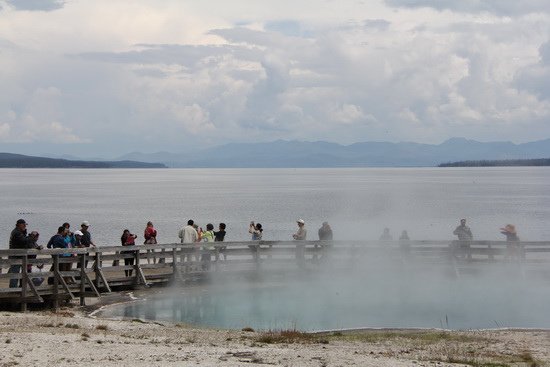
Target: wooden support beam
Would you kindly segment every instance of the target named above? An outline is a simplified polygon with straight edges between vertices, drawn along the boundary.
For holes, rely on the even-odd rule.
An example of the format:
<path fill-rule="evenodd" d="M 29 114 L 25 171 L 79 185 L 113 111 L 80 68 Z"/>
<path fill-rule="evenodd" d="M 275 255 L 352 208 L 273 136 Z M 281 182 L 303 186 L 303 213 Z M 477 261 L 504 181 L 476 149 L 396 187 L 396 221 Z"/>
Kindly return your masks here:
<path fill-rule="evenodd" d="M 87 254 L 81 254 L 80 256 L 79 254 L 80 274 L 80 304 L 81 306 L 85 306 L 85 289 L 86 273 L 85 269 L 86 259 Z"/>
<path fill-rule="evenodd" d="M 111 290 L 108 282 L 103 273 L 102 268 L 102 256 L 101 258 L 102 253 L 96 249 L 94 268 L 95 273 L 96 277 L 96 288 L 101 288 L 100 284 L 102 284 L 104 289 L 108 292 L 106 293 L 111 293 Z"/>
<path fill-rule="evenodd" d="M 140 264 L 140 251 L 138 250 L 136 251 L 135 252 L 135 262 L 136 282 L 137 284 L 141 283 L 145 286 L 149 286 Z"/>
<path fill-rule="evenodd" d="M 26 313 L 27 309 L 27 303 L 25 300 L 27 297 L 27 292 L 28 278 L 27 267 L 28 255 L 25 255 L 22 259 L 22 267 L 21 271 L 22 275 L 21 284 L 21 296 L 24 301 L 21 302 L 21 311 Z"/>
<path fill-rule="evenodd" d="M 54 274 L 53 281 L 53 307 L 56 312 L 59 310 L 59 282 L 58 277 L 54 275 L 59 272 L 59 255 L 55 254 L 57 255 L 52 255 L 53 259 L 53 270 Z"/>
<path fill-rule="evenodd" d="M 177 259 L 178 256 L 176 247 L 175 249 L 174 247 L 172 250 L 172 259 L 173 277 L 173 281 L 185 282 L 184 281 L 184 280 L 180 273 L 178 264 Z"/>

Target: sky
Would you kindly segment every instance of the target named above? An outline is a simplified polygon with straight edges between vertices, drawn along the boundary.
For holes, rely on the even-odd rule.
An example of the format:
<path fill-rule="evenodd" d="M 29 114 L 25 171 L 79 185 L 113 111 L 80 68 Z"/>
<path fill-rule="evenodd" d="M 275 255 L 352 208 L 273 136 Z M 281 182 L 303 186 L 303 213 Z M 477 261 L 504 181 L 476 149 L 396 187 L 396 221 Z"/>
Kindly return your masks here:
<path fill-rule="evenodd" d="M 277 140 L 326 141 L 348 144 L 364 141 L 409 141 L 438 144 L 453 136 L 485 141 L 510 141 L 519 143 L 550 138 L 550 0 L 367 0 L 357 1 L 335 0 L 199 0 L 0 0 L 0 151 L 39 154 L 69 154 L 85 157 L 114 157 L 130 152 L 183 152 L 232 142 L 253 143 Z"/>

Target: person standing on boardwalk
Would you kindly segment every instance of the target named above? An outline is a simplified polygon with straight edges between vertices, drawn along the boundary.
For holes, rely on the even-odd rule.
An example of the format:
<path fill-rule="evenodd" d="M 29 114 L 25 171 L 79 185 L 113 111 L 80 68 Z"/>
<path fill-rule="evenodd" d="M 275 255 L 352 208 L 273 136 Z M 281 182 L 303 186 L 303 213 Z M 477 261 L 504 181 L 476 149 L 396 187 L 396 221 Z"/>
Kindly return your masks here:
<path fill-rule="evenodd" d="M 153 244 L 157 244 L 157 231 L 154 227 L 153 223 L 151 221 L 147 221 L 146 227 L 144 231 L 144 240 L 145 238 L 144 244 L 147 245 Z M 147 253 L 154 253 L 154 250 L 147 250 Z M 156 262 L 156 257 L 153 257 L 153 264 L 157 263 Z M 150 259 L 148 256 L 147 260 L 148 264 L 150 263 Z"/>
<path fill-rule="evenodd" d="M 18 219 L 15 226 L 10 235 L 9 244 L 9 249 L 27 249 L 32 248 L 32 240 L 27 234 L 27 222 L 23 219 Z M 10 266 L 8 273 L 20 273 L 22 268 L 22 264 L 15 264 Z M 19 279 L 10 279 L 9 284 L 9 288 L 17 288 L 20 283 Z M 9 256 L 8 259 L 21 259 L 21 256 Z"/>
<path fill-rule="evenodd" d="M 323 222 L 321 227 L 319 228 L 318 232 L 319 240 L 324 241 L 332 241 L 333 239 L 333 233 L 331 228 L 328 222 Z"/>
<path fill-rule="evenodd" d="M 223 242 L 226 234 L 225 228 L 226 230 L 226 224 L 224 223 L 219 223 L 219 230 L 216 232 L 214 232 L 215 238 L 215 242 Z M 219 250 L 219 253 L 223 255 L 225 261 L 226 259 L 227 261 L 227 257 L 226 250 L 227 246 L 217 246 Z"/>
<path fill-rule="evenodd" d="M 387 228 L 384 228 L 383 232 L 379 238 L 380 241 L 391 241 L 393 240 L 393 236 L 390 233 L 390 229 L 386 227 Z"/>
<path fill-rule="evenodd" d="M 211 255 L 210 251 L 213 247 L 215 240 L 214 228 L 213 224 L 209 223 L 206 226 L 206 230 L 202 234 L 202 240 L 205 244 L 202 246 L 201 261 L 203 270 L 210 270 Z"/>
<path fill-rule="evenodd" d="M 226 224 L 224 223 L 219 223 L 219 230 L 215 232 L 214 231 L 215 237 L 215 241 L 218 242 L 223 242 L 226 234 L 225 228 L 226 230 Z"/>
<path fill-rule="evenodd" d="M 508 224 L 504 227 L 500 229 L 502 235 L 503 233 L 506 237 L 507 245 L 507 251 L 505 258 L 515 259 L 519 259 L 525 256 L 521 247 L 520 243 L 520 239 L 517 233 L 515 226 L 512 224 Z"/>
<path fill-rule="evenodd" d="M 68 230 L 67 234 L 66 241 L 70 242 L 70 248 L 75 248 L 76 246 L 76 241 L 74 233 L 70 231 L 70 223 L 66 222 L 64 223 L 63 224 L 63 228 L 64 227 Z"/>
<path fill-rule="evenodd" d="M 125 229 L 121 237 L 121 242 L 122 246 L 135 246 L 135 239 L 138 237 L 135 235 L 130 233 L 129 229 Z M 125 266 L 133 266 L 134 264 L 134 251 L 121 251 L 121 254 L 130 255 L 132 255 L 132 257 L 125 257 L 124 260 Z M 125 276 L 128 277 L 132 276 L 132 270 L 125 270 Z"/>
<path fill-rule="evenodd" d="M 293 239 L 296 240 L 306 240 L 307 238 L 307 231 L 305 228 L 305 222 L 303 219 L 299 219 L 296 221 L 298 226 L 298 231 L 294 234 L 293 235 Z"/>
<path fill-rule="evenodd" d="M 262 225 L 259 223 L 255 223 L 252 220 L 249 226 L 249 230 L 248 232 L 253 235 L 252 236 L 251 240 L 254 241 L 258 241 L 262 240 L 263 230 Z"/>
<path fill-rule="evenodd" d="M 178 235 L 181 240 L 182 245 L 183 244 L 191 244 L 197 242 L 198 236 L 197 230 L 194 227 L 194 221 L 190 219 L 187 223 L 187 225 L 180 230 Z"/>
<path fill-rule="evenodd" d="M 87 221 L 83 221 L 81 225 L 82 238 L 80 239 L 80 243 L 82 247 L 96 247 L 92 240 L 92 238 L 91 234 L 88 230 L 90 223 Z"/>
<path fill-rule="evenodd" d="M 178 235 L 181 240 L 181 244 L 193 244 L 197 242 L 199 237 L 197 231 L 194 227 L 194 221 L 190 219 L 187 223 L 187 225 L 180 230 Z M 193 248 L 183 250 L 187 252 L 187 260 L 191 262 L 192 253 L 194 253 L 196 249 Z M 198 255 L 195 256 L 198 257 Z"/>
<path fill-rule="evenodd" d="M 65 227 L 61 225 L 58 229 L 56 234 L 51 237 L 47 244 L 47 249 L 66 249 L 70 248 L 70 240 L 67 240 L 69 230 Z M 72 262 L 59 262 L 59 272 L 67 272 L 71 270 Z M 63 279 L 69 284 L 74 283 L 71 276 L 64 276 Z M 48 284 L 53 284 L 54 278 L 50 277 L 48 280 Z M 59 257 L 71 257 L 71 254 L 64 254 Z M 50 271 L 54 271 L 53 264 Z"/>
<path fill-rule="evenodd" d="M 473 236 L 470 228 L 466 224 L 466 219 L 461 219 L 460 221 L 460 225 L 456 227 L 456 228 L 453 232 L 454 235 L 458 236 L 458 240 L 461 241 L 469 241 L 473 240 Z"/>
<path fill-rule="evenodd" d="M 460 219 L 460 225 L 456 227 L 456 228 L 453 232 L 454 235 L 458 236 L 458 240 L 460 241 L 459 246 L 459 250 L 464 250 L 468 252 L 467 258 L 471 260 L 471 254 L 469 251 L 470 243 L 473 239 L 472 233 L 470 229 L 466 224 L 466 219 Z"/>
<path fill-rule="evenodd" d="M 88 230 L 90 223 L 87 221 L 83 221 L 81 224 L 80 234 L 81 232 L 82 234 L 79 241 L 79 246 L 83 248 L 94 247 L 96 247 L 92 240 L 91 234 Z M 85 268 L 87 268 L 88 262 L 86 258 L 85 264 Z M 80 261 L 77 265 L 77 268 L 80 268 Z M 75 235 L 75 242 L 78 241 Z"/>

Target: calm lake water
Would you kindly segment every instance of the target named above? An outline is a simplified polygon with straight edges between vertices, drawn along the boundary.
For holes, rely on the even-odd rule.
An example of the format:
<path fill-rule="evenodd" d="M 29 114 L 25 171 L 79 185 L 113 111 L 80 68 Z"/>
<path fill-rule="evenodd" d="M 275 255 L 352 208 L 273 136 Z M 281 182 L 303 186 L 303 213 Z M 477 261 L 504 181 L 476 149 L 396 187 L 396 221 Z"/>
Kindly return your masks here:
<path fill-rule="evenodd" d="M 498 229 L 507 223 L 514 223 L 522 240 L 548 240 L 550 236 L 550 168 L 366 168 L 362 169 L 174 169 L 140 170 L 32 169 L 0 169 L 1 180 L 0 227 L 1 248 L 7 247 L 10 232 L 19 217 L 29 221 L 29 229 L 41 232 L 41 243 L 45 243 L 61 223 L 68 221 L 75 227 L 84 220 L 90 221 L 94 242 L 99 245 L 117 245 L 124 228 L 141 235 L 147 221 L 152 220 L 159 231 L 159 241 L 163 243 L 176 242 L 178 229 L 191 217 L 203 227 L 209 222 L 227 224 L 227 240 L 247 240 L 247 224 L 252 220 L 262 223 L 265 229 L 264 239 L 288 240 L 296 228 L 295 219 L 305 218 L 310 239 L 315 239 L 318 227 L 325 220 L 332 224 L 336 239 L 377 239 L 384 227 L 390 227 L 395 238 L 405 228 L 412 239 L 450 239 L 460 217 L 466 217 L 476 239 L 503 239 Z"/>

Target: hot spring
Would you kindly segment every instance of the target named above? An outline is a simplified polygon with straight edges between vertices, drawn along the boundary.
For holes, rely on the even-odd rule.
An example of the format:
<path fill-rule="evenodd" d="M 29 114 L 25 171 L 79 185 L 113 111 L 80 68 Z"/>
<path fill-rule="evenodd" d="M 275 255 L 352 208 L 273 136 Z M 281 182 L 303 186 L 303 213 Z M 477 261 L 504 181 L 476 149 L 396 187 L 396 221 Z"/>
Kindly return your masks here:
<path fill-rule="evenodd" d="M 316 269 L 283 271 L 267 271 L 233 277 L 222 274 L 215 275 L 198 286 L 165 288 L 160 295 L 150 296 L 130 303 L 107 307 L 100 313 L 101 317 L 157 320 L 208 327 L 235 329 L 251 327 L 257 330 L 273 330 L 294 329 L 310 331 L 358 328 L 439 328 L 452 329 L 519 328 L 550 328 L 550 315 L 547 310 L 550 299 L 550 280 L 535 274 L 526 275 L 524 270 L 514 263 L 477 264 L 459 277 L 450 272 L 447 264 L 403 263 L 372 258 L 346 269 L 331 269 L 320 266 Z"/>

